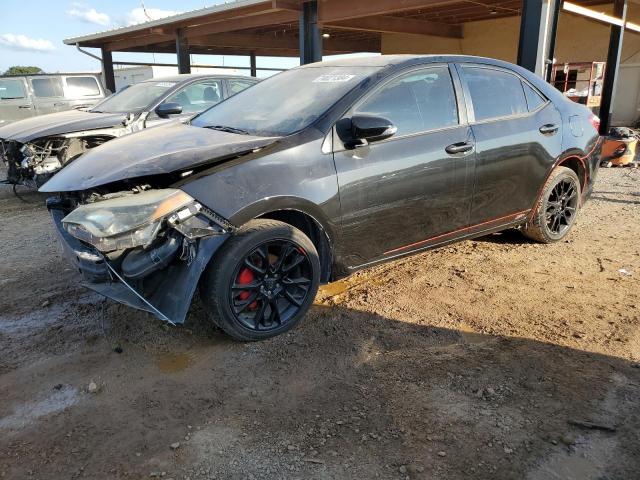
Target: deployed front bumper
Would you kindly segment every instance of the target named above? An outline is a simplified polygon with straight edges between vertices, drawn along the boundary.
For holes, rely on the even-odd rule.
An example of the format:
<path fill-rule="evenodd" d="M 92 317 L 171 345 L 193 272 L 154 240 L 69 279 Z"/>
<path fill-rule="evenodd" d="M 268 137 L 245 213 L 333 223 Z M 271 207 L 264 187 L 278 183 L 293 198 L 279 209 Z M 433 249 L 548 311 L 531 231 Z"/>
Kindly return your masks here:
<path fill-rule="evenodd" d="M 145 283 L 153 287 L 148 290 L 140 287 L 139 282 L 131 282 L 125 279 L 115 266 L 101 253 L 92 247 L 86 245 L 69 234 L 61 224 L 66 213 L 53 202 L 48 202 L 48 207 L 54 223 L 56 233 L 61 244 L 65 257 L 76 267 L 83 277 L 82 285 L 102 295 L 131 307 L 151 313 L 160 319 L 175 324 L 183 324 L 187 314 L 201 275 L 216 251 L 229 236 L 228 234 L 200 238 L 196 243 L 196 254 L 190 262 L 178 261 L 145 279 Z"/>

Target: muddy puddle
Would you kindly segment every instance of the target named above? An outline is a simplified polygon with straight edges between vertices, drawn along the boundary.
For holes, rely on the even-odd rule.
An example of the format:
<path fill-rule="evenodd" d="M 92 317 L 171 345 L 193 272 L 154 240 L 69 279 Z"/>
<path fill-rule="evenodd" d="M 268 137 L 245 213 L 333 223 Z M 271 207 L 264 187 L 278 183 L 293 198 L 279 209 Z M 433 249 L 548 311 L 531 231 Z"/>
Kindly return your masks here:
<path fill-rule="evenodd" d="M 194 360 L 193 354 L 187 353 L 169 353 L 159 356 L 156 360 L 156 365 L 161 373 L 170 374 L 177 373 L 185 370 L 193 364 Z"/>

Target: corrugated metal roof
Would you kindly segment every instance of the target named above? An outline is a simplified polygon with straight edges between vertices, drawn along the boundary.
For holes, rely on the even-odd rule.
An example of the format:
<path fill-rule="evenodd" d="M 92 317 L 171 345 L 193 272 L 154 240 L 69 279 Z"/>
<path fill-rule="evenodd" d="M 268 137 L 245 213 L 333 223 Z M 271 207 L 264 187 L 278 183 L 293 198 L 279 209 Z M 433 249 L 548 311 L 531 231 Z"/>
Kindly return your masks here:
<path fill-rule="evenodd" d="M 99 40 L 117 35 L 146 30 L 150 28 L 163 26 L 181 21 L 190 20 L 216 13 L 222 12 L 263 3 L 271 3 L 264 0 L 236 0 L 231 2 L 186 12 L 183 13 L 125 27 L 116 28 L 84 36 L 68 38 L 63 41 L 67 45 L 73 45 L 84 42 Z"/>

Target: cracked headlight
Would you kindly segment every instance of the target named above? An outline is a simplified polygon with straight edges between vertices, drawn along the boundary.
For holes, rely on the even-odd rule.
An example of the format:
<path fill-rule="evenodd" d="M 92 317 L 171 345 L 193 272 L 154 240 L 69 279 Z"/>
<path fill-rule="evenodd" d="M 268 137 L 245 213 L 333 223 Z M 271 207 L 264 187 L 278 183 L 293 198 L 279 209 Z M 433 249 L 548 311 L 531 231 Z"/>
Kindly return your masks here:
<path fill-rule="evenodd" d="M 162 225 L 163 219 L 175 212 L 186 207 L 194 206 L 196 211 L 200 207 L 191 196 L 178 189 L 162 189 L 147 191 L 79 206 L 62 220 L 65 229 L 73 236 L 96 247 L 100 251 L 106 252 L 144 245 L 148 245 L 156 236 Z"/>

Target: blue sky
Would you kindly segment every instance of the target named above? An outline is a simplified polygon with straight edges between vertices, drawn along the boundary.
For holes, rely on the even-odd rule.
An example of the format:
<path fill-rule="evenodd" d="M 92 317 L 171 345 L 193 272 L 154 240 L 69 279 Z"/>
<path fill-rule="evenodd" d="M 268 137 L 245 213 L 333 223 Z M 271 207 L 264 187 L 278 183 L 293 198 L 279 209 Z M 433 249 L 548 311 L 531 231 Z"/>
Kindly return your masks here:
<path fill-rule="evenodd" d="M 37 66 L 48 72 L 79 71 L 96 71 L 100 69 L 99 62 L 78 52 L 74 47 L 63 45 L 63 39 L 93 33 L 111 28 L 140 22 L 149 16 L 155 19 L 172 12 L 177 13 L 222 3 L 223 0 L 145 0 L 146 13 L 141 9 L 141 0 L 112 0 L 108 1 L 88 0 L 84 1 L 48 0 L 1 0 L 0 12 L 0 73 L 14 65 L 24 65 Z M 241 66 L 249 66 L 247 57 L 217 56 L 194 56 L 193 63 Z M 299 64 L 297 59 L 259 58 L 258 67 L 271 67 L 288 68 Z M 115 53 L 114 60 L 152 62 L 155 58 L 151 54 Z M 155 62 L 175 63 L 175 55 L 156 54 Z"/>

